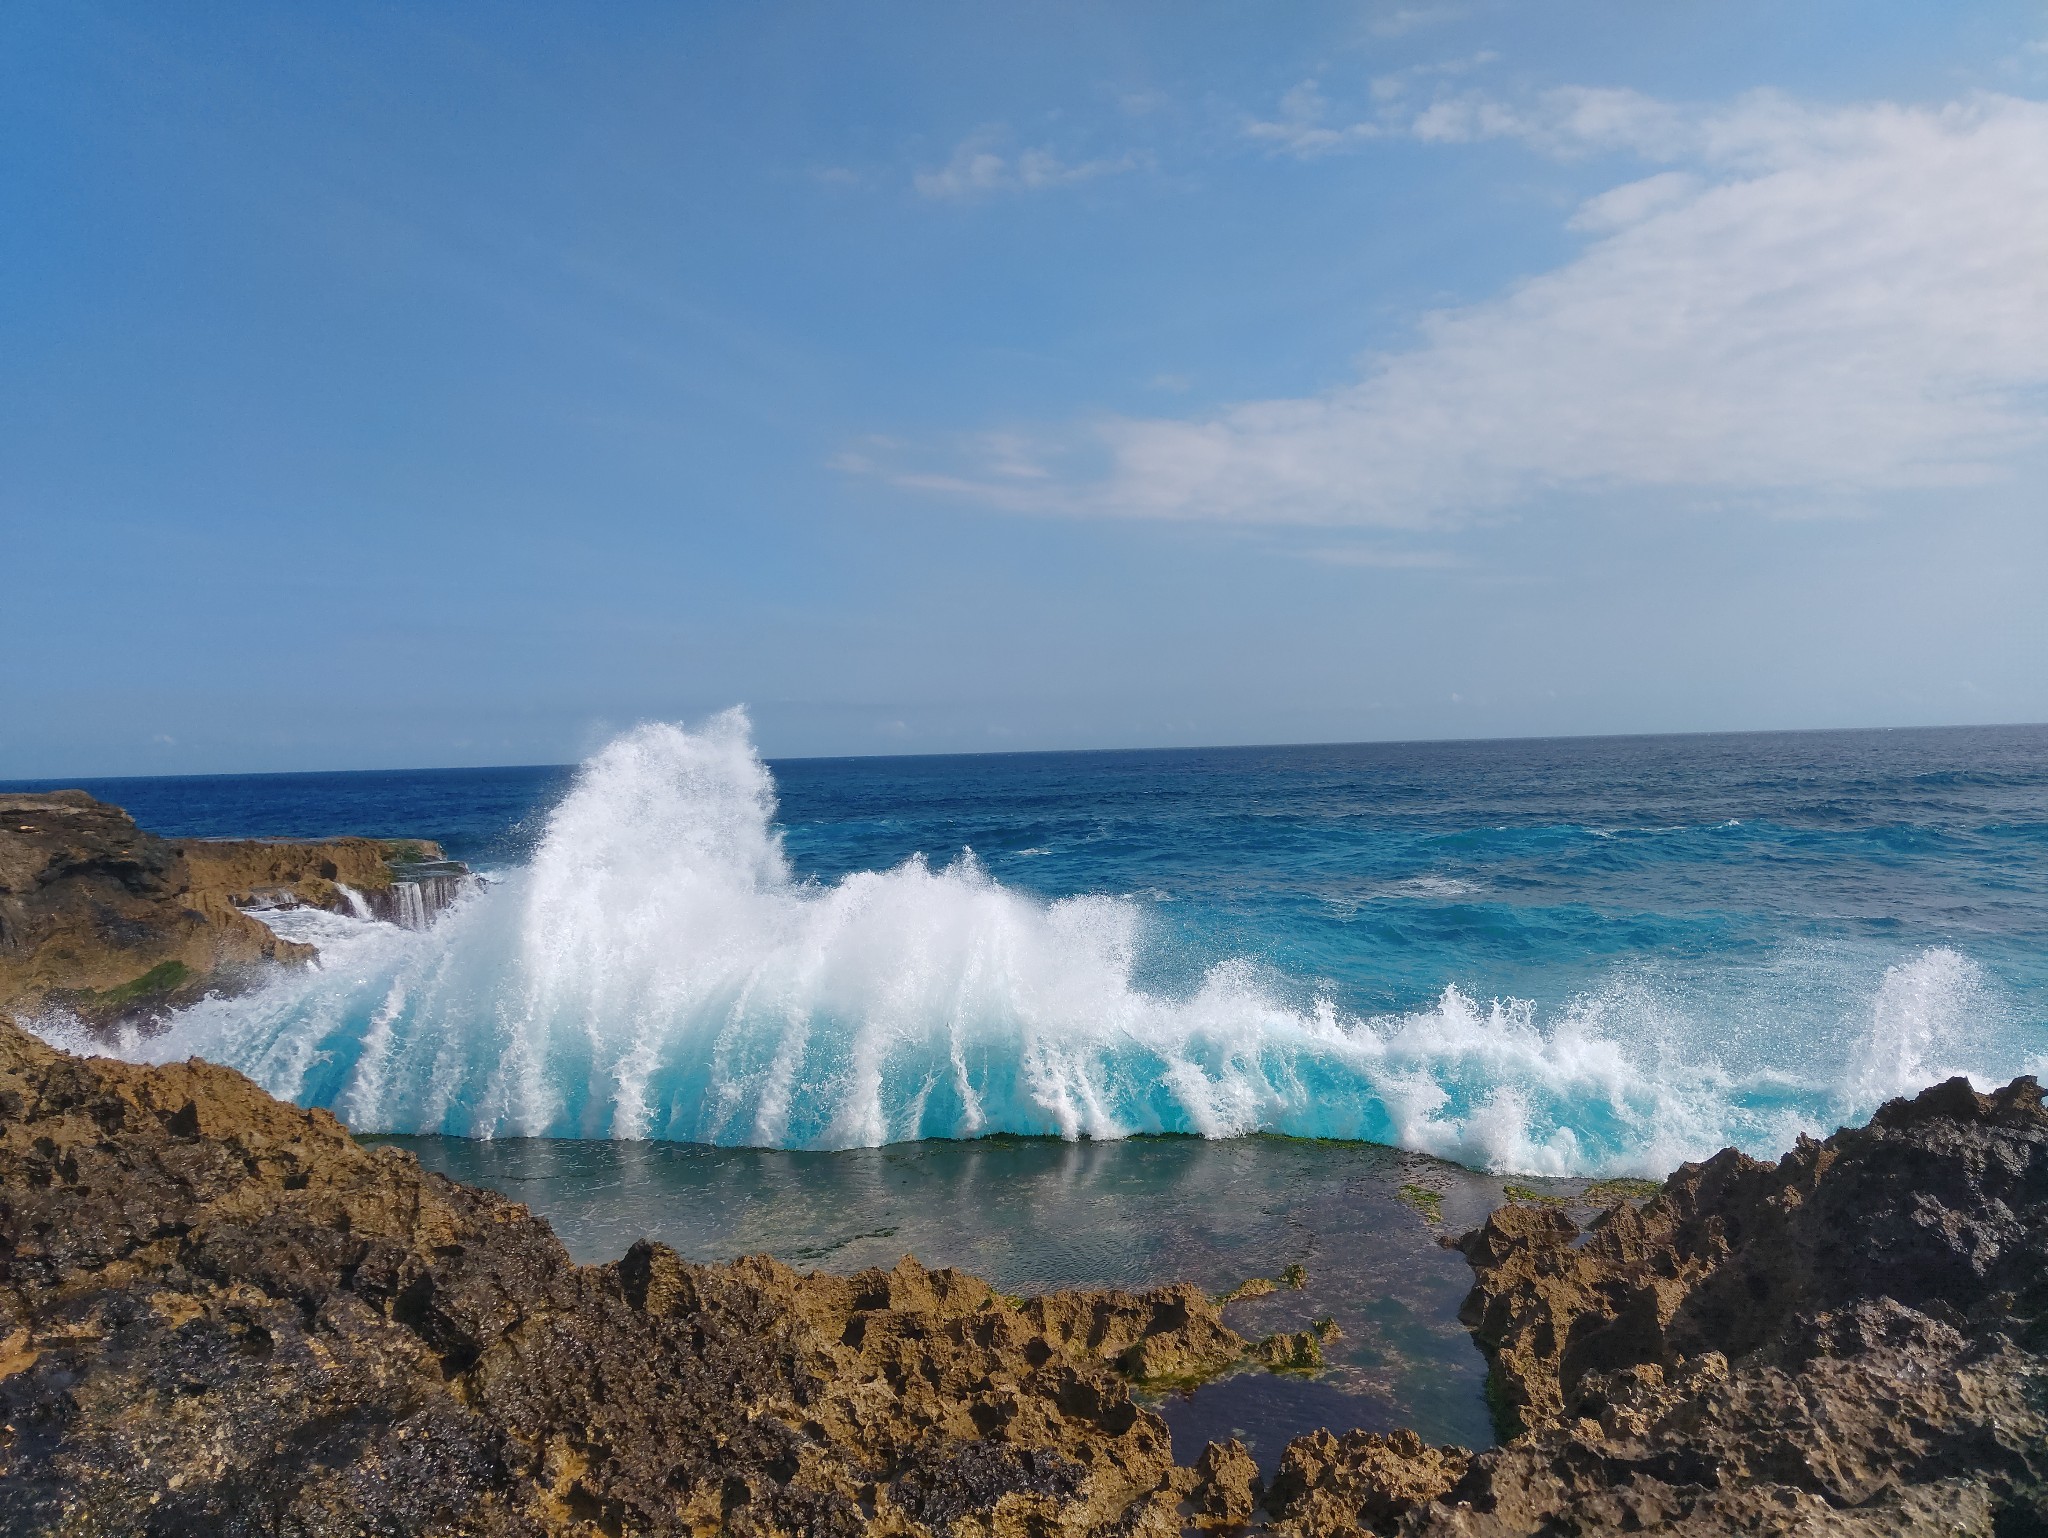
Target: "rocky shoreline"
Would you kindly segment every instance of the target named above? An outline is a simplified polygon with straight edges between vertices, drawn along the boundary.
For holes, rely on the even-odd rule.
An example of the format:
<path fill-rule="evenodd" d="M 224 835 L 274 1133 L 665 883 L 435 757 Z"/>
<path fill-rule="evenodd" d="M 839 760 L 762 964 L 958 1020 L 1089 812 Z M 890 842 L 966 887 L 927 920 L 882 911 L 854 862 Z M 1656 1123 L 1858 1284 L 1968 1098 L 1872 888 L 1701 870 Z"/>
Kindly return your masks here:
<path fill-rule="evenodd" d="M 305 965 L 316 956 L 312 946 L 281 938 L 251 913 L 305 905 L 419 927 L 453 898 L 468 871 L 430 840 L 351 837 L 325 840 L 167 840 L 140 829 L 124 810 L 74 790 L 39 794 L 0 794 L 0 1011 L 23 1019 L 56 1009 L 97 1030 L 147 1022 L 210 993 L 247 987 L 269 965 Z"/>
<path fill-rule="evenodd" d="M 1207 1530 L 1318 1538 L 1343 1534 L 2048 1534 L 2048 1113 L 2031 1078 L 1984 1096 L 1959 1079 L 1882 1107 L 1869 1122 L 1766 1163 L 1729 1151 L 1613 1201 L 1586 1227 L 1544 1199 L 1513 1199 L 1456 1242 L 1475 1274 L 1463 1316 L 1488 1359 L 1502 1446 L 1432 1448 L 1411 1433 L 1318 1432 L 1290 1443 L 1269 1486 L 1240 1444 L 1176 1450 L 1146 1391 L 1256 1362 L 1306 1366 L 1309 1341 L 1247 1342 L 1224 1322 L 1219 1302 L 1189 1285 L 1007 1297 L 967 1274 L 902 1263 L 849 1276 L 797 1273 L 765 1256 L 706 1266 L 644 1241 L 611 1265 L 579 1266 L 525 1207 L 424 1171 L 403 1151 L 362 1147 L 329 1115 L 280 1103 L 231 1070 L 200 1062 L 151 1068 L 66 1054 L 0 1019 L 0 1531 L 78 1534 L 744 1534 L 1119 1538 Z M 354 888 L 332 846 L 168 846 L 87 797 L 38 813 L 6 799 L 0 851 L 10 997 L 72 1002 L 159 953 L 209 962 L 210 987 L 296 956 L 253 948 L 240 907 Z M 360 857 L 390 866 L 389 844 L 362 839 Z"/>
<path fill-rule="evenodd" d="M 1956 1080 L 1768 1166 L 1732 1153 L 1680 1171 L 1647 1203 L 1617 1202 L 1584 1235 L 1555 1207 L 1511 1202 L 1460 1242 L 1477 1276 L 1467 1311 L 1519 1435 L 1479 1454 L 1396 1435 L 1316 1433 L 1290 1444 L 1269 1490 L 1241 1446 L 1215 1445 L 1180 1464 L 1143 1388 L 1217 1372 L 1256 1354 L 1189 1285 L 1007 1299 L 974 1277 L 902 1263 L 848 1277 L 798 1274 L 765 1257 L 701 1266 L 645 1242 L 611 1265 L 579 1267 L 524 1207 L 421 1171 L 407 1153 L 358 1146 L 328 1114 L 279 1104 L 233 1071 L 198 1062 L 153 1069 L 67 1055 L 6 1024 L 0 1042 L 0 1523 L 5 1532 L 1124 1534 L 1249 1527 L 1309 1538 L 1341 1533 L 2041 1532 L 2048 1505 L 2048 1116 L 2030 1079 L 1983 1097 Z"/>

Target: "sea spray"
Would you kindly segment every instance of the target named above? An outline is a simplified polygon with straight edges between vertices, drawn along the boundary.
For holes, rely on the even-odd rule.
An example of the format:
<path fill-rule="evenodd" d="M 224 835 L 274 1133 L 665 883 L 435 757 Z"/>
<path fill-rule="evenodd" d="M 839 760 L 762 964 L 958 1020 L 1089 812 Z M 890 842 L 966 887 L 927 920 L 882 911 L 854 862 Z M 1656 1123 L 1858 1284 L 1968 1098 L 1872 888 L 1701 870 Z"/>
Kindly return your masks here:
<path fill-rule="evenodd" d="M 1841 1021 L 1834 1039 L 1795 1040 L 1770 1026 L 1771 998 L 1788 998 L 1837 962 L 1825 952 L 1788 946 L 1768 997 L 1691 999 L 1633 968 L 1547 1012 L 1526 1000 L 1477 998 L 1449 982 L 1427 1006 L 1382 1016 L 1353 1013 L 1246 956 L 1220 960 L 1179 990 L 1140 985 L 1146 961 L 1175 939 L 1151 905 L 1107 894 L 1046 901 L 998 883 L 970 852 L 937 866 L 920 857 L 824 883 L 795 875 L 775 823 L 775 786 L 738 711 L 693 730 L 654 724 L 623 735 L 590 760 L 552 813 L 530 864 L 463 898 L 430 929 L 415 932 L 328 915 L 276 920 L 320 925 L 321 966 L 237 999 L 210 999 L 178 1016 L 163 1035 L 124 1042 L 125 1054 L 162 1061 L 197 1054 L 238 1066 L 276 1093 L 334 1108 L 360 1130 L 667 1139 L 787 1147 L 839 1147 L 1000 1132 L 1103 1138 L 1164 1131 L 1223 1137 L 1257 1131 L 1387 1142 L 1495 1169 L 1548 1173 L 1656 1173 L 1732 1141 L 1763 1153 L 1857 1115 L 1943 1066 L 1976 1068 L 1962 1023 L 1993 1007 L 1972 962 L 1940 945 L 1894 962 Z"/>

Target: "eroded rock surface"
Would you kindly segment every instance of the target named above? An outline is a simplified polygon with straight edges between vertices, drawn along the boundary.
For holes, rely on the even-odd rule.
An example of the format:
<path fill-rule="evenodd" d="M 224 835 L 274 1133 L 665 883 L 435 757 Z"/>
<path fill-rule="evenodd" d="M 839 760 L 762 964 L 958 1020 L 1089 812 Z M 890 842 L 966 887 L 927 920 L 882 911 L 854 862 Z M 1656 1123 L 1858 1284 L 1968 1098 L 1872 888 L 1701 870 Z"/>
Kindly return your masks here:
<path fill-rule="evenodd" d="M 191 868 L 194 887 L 245 909 L 304 905 L 342 913 L 354 912 L 350 892 L 380 917 L 393 918 L 390 897 L 403 868 L 433 866 L 455 869 L 438 843 L 421 839 L 383 839 L 353 836 L 313 841 L 259 840 L 186 840 L 174 846 Z"/>
<path fill-rule="evenodd" d="M 176 846 L 139 829 L 125 812 L 77 790 L 37 795 L 0 794 L 0 1009 L 28 1016 L 50 1005 L 97 1025 L 186 1003 L 264 962 L 302 963 L 313 955 L 312 948 L 281 939 L 258 921 L 240 912 L 222 891 L 194 884 L 192 867 Z"/>
<path fill-rule="evenodd" d="M 359 1147 L 329 1115 L 279 1104 L 232 1071 L 198 1062 L 154 1069 L 64 1055 L 0 1021 L 0 1532 L 14 1533 L 939 1534 L 1163 1533 L 1243 1522 L 1258 1492 L 1248 1457 L 1222 1448 L 1199 1470 L 1173 1468 L 1166 1426 L 1132 1397 L 1134 1372 L 1214 1370 L 1247 1349 L 1195 1287 L 1004 1300 L 971 1276 L 904 1263 L 850 1277 L 801 1276 L 766 1258 L 705 1267 L 644 1243 L 610 1266 L 577 1267 L 547 1227 L 514 1203 L 422 1172 L 408 1154 Z"/>
<path fill-rule="evenodd" d="M 1585 1233 L 1559 1209 L 1512 1203 L 1460 1242 L 1478 1277 L 1465 1314 L 1491 1359 L 1499 1406 L 1525 1433 L 1445 1477 L 1464 1453 L 1368 1438 L 1293 1449 L 1275 1492 L 1279 1515 L 1305 1536 L 1363 1529 L 1412 1534 L 1610 1533 L 2048 1534 L 2048 1119 L 2037 1084 L 2024 1078 L 1988 1097 L 1959 1079 L 1882 1107 L 1868 1126 L 1802 1144 L 1773 1166 L 1731 1151 L 1680 1169 L 1646 1205 L 1616 1204 Z"/>
<path fill-rule="evenodd" d="M 351 890 L 373 915 L 397 921 L 424 903 L 397 900 L 422 885 L 397 879 L 410 868 L 458 871 L 431 841 L 346 838 L 322 841 L 167 841 L 138 828 L 126 812 L 80 791 L 0 795 L 0 1010 L 25 1018 L 57 1008 L 94 1027 L 153 1018 L 213 991 L 233 990 L 257 977 L 265 964 L 302 965 L 316 955 L 313 947 L 281 938 L 242 909 L 302 905 L 352 912 Z M 454 878 L 436 876 L 435 894 Z"/>

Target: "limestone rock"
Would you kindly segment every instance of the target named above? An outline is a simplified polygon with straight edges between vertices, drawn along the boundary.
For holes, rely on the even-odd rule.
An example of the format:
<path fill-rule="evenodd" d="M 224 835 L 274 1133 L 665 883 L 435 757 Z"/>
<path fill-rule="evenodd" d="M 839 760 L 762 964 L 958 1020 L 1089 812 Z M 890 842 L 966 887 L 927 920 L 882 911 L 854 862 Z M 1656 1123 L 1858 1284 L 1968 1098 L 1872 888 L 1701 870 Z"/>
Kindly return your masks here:
<path fill-rule="evenodd" d="M 1410 1535 L 1811 1533 L 1815 1535 L 2048 1533 L 2048 1117 L 2036 1082 L 2023 1078 L 1987 1097 L 1959 1079 L 1882 1107 L 1867 1126 L 1801 1144 L 1773 1166 L 1729 1151 L 1677 1171 L 1643 1208 L 1617 1203 L 1585 1233 L 1556 1208 L 1504 1206 L 1460 1243 L 1478 1276 L 1465 1315 L 1491 1359 L 1496 1400 L 1520 1437 L 1472 1457 L 1452 1483 L 1443 1472 L 1467 1454 L 1410 1440 L 1312 1437 L 1290 1445 L 1273 1496 L 1281 1526 L 1305 1538 L 1375 1527 Z"/>
<path fill-rule="evenodd" d="M 1191 1505 L 1198 1524 L 1210 1526 L 1238 1526 L 1249 1522 L 1263 1495 L 1263 1484 L 1256 1463 L 1242 1443 L 1234 1439 L 1225 1443 L 1209 1443 L 1194 1465 L 1195 1490 Z"/>
<path fill-rule="evenodd" d="M 408 905 L 403 894 L 431 892 L 439 902 L 464 873 L 432 841 L 350 838 L 316 841 L 166 841 L 138 828 L 126 812 L 77 790 L 0 796 L 0 1008 L 25 1017 L 56 1007 L 95 1027 L 152 1020 L 209 992 L 235 990 L 259 976 L 265 963 L 303 964 L 315 956 L 315 948 L 279 937 L 242 909 L 308 905 L 345 913 L 355 909 L 343 887 L 353 889 L 374 915 L 400 922 Z M 421 869 L 437 874 L 412 881 Z"/>
<path fill-rule="evenodd" d="M 352 910 L 342 886 L 354 890 L 372 905 L 395 884 L 397 865 L 447 865 L 441 845 L 429 840 L 345 837 L 312 841 L 264 840 L 185 840 L 173 846 L 188 864 L 194 888 L 244 909 L 301 905 L 345 913 Z"/>
<path fill-rule="evenodd" d="M 975 1278 L 904 1262 L 849 1277 L 800 1275 L 767 1258 L 700 1266 L 644 1242 L 615 1264 L 582 1268 L 524 1207 L 423 1172 L 407 1154 L 358 1146 L 328 1114 L 281 1105 L 232 1071 L 198 1062 L 155 1069 L 64 1055 L 0 1021 L 0 1531 L 72 1533 L 885 1534 L 997 1538 L 1177 1528 L 1182 1498 L 1249 1514 L 1242 1464 L 1215 1459 L 1204 1483 L 1173 1467 L 1165 1424 L 1134 1399 L 1121 1359 L 1197 1362 L 1244 1349 L 1196 1288 L 1004 1300 Z"/>
<path fill-rule="evenodd" d="M 191 865 L 176 847 L 139 829 L 125 812 L 75 790 L 38 795 L 0 794 L 0 1009 L 28 1015 L 55 1004 L 96 1025 L 141 1016 L 194 1000 L 211 987 L 231 986 L 263 962 L 301 963 L 313 956 L 313 948 L 284 940 L 236 909 L 224 894 L 194 884 Z"/>
<path fill-rule="evenodd" d="M 1403 1430 L 1388 1435 L 1354 1430 L 1340 1438 L 1323 1430 L 1295 1440 L 1285 1450 L 1269 1501 L 1279 1532 L 1288 1537 L 1362 1531 L 1391 1533 L 1401 1516 L 1451 1491 L 1464 1474 L 1472 1456 L 1462 1447 L 1428 1447 L 1413 1431 Z"/>

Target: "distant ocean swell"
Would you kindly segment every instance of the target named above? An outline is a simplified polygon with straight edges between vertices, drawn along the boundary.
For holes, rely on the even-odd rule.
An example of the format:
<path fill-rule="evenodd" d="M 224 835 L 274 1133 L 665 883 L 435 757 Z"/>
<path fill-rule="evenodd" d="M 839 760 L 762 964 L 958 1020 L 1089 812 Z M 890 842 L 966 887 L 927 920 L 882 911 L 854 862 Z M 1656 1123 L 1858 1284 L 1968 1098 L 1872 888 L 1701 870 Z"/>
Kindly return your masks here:
<path fill-rule="evenodd" d="M 1955 1070 L 1997 1078 L 2021 1065 L 1972 1063 L 1973 1022 L 1999 1009 L 1976 965 L 1954 949 L 1927 947 L 1890 962 L 1828 1041 L 1780 1040 L 1765 1054 L 1722 1051 L 1712 1000 L 1676 999 L 1629 975 L 1547 1013 L 1524 1001 L 1480 1002 L 1449 984 L 1429 1008 L 1377 1018 L 1349 1017 L 1326 999 L 1303 1004 L 1250 960 L 1224 961 L 1184 996 L 1164 997 L 1134 983 L 1155 922 L 1141 901 L 1104 895 L 1049 903 L 997 884 L 968 855 L 940 869 L 919 860 L 823 885 L 794 878 L 774 826 L 774 787 L 738 711 L 695 731 L 651 725 L 622 736 L 586 763 L 528 866 L 504 875 L 422 934 L 320 914 L 295 915 L 322 943 L 324 964 L 241 999 L 204 1001 L 158 1036 L 124 1041 L 122 1055 L 159 1062 L 195 1054 L 240 1068 L 275 1093 L 332 1109 L 358 1130 L 643 1139 L 820 1149 L 1001 1132 L 1103 1138 L 1164 1131 L 1222 1137 L 1258 1131 L 1389 1143 L 1482 1167 L 1534 1173 L 1658 1173 L 1731 1142 L 1768 1153 Z M 1781 986 L 1798 990 L 1828 958 L 1788 954 Z"/>

